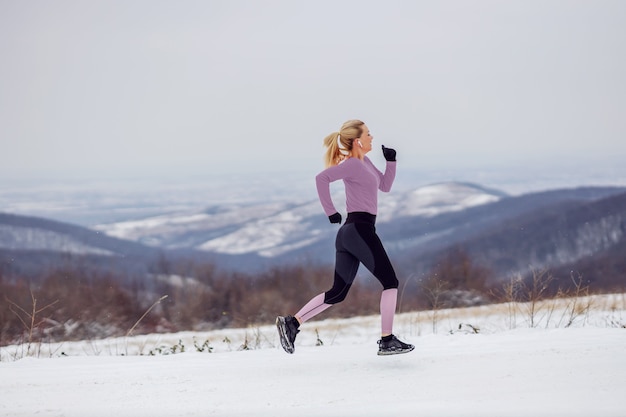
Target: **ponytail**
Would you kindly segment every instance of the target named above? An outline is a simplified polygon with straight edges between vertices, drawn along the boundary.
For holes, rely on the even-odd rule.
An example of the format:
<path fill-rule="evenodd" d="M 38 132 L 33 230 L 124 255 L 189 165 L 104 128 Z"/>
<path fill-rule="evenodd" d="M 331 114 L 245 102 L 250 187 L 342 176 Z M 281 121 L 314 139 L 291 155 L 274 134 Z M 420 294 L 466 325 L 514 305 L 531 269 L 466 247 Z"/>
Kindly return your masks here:
<path fill-rule="evenodd" d="M 342 149 L 339 147 L 338 140 L 340 135 L 339 132 L 334 132 L 327 136 L 324 140 L 324 145 L 327 149 L 325 153 L 324 159 L 326 168 L 339 164 L 346 156 L 342 153 Z"/>

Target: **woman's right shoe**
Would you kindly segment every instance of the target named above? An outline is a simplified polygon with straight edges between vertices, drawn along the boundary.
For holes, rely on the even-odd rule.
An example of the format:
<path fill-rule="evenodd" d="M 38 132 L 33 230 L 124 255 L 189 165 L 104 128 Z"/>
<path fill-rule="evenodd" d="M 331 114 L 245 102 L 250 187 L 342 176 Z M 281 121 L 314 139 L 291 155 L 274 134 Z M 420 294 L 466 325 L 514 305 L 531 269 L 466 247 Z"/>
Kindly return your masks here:
<path fill-rule="evenodd" d="M 276 320 L 276 324 L 278 331 L 280 339 L 281 344 L 284 350 L 289 354 L 293 354 L 295 350 L 295 341 L 297 333 L 299 333 L 299 323 L 295 317 L 291 316 L 278 316 Z"/>

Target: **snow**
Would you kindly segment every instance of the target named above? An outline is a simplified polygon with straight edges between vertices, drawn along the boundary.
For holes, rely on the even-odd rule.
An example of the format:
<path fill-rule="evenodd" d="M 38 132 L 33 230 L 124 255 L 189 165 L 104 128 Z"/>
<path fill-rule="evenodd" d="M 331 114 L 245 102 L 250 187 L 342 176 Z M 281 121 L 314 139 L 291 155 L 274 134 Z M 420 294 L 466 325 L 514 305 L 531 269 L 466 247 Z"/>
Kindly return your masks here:
<path fill-rule="evenodd" d="M 200 250 L 231 254 L 241 254 L 253 252 L 257 252 L 263 256 L 274 256 L 292 248 L 304 246 L 317 240 L 316 236 L 311 237 L 308 230 L 310 226 L 308 222 L 304 221 L 306 217 L 321 212 L 317 205 L 308 202 L 289 210 L 282 208 L 262 218 L 253 219 L 241 225 L 233 232 L 207 241 L 196 248 Z M 295 239 L 299 241 L 294 245 L 286 245 L 287 249 L 280 247 Z"/>
<path fill-rule="evenodd" d="M 615 323 L 625 324 L 624 295 L 594 298 L 591 311 L 577 315 L 572 326 L 565 328 L 562 322 L 572 304 L 545 305 L 538 327 L 529 328 L 521 307 L 515 315 L 510 315 L 510 305 L 402 314 L 396 316 L 396 334 L 417 346 L 410 354 L 387 357 L 376 356 L 379 316 L 324 320 L 306 323 L 298 337 L 295 355 L 288 355 L 280 349 L 274 326 L 162 335 L 152 335 L 41 346 L 37 356 L 12 361 L 8 356 L 18 354 L 16 346 L 1 348 L 0 376 L 0 416 L 216 416 L 377 416 L 382 415 L 449 416 L 625 416 L 626 410 L 622 397 L 626 389 L 626 330 Z M 160 346 L 164 352 L 179 341 L 187 347 L 184 353 L 148 356 Z M 214 353 L 195 351 L 192 338 L 199 344 L 208 339 Z M 458 323 L 470 323 L 481 330 L 477 335 L 466 325 L 460 331 Z M 238 350 L 244 340 L 251 350 Z M 318 336 L 324 345 L 316 346 Z"/>
<path fill-rule="evenodd" d="M 414 216 L 433 217 L 445 213 L 465 210 L 465 209 L 498 201 L 502 198 L 501 197 L 484 191 L 477 187 L 459 183 L 442 183 L 421 187 L 407 194 L 398 208 L 399 215 L 408 216 Z"/>

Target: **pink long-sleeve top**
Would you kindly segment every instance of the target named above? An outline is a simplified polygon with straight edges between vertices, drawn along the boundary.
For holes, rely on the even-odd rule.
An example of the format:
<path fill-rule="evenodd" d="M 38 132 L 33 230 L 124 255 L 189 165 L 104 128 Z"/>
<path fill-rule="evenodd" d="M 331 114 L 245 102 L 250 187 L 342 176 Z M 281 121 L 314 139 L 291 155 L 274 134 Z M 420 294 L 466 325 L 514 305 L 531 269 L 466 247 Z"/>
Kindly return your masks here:
<path fill-rule="evenodd" d="M 355 158 L 348 158 L 338 165 L 327 168 L 316 176 L 316 184 L 319 198 L 325 213 L 329 216 L 338 212 L 332 201 L 330 191 L 330 183 L 342 179 L 345 186 L 347 212 L 365 212 L 375 215 L 377 214 L 378 190 L 385 192 L 390 192 L 396 173 L 396 161 L 387 161 L 384 174 L 378 170 L 366 155 L 362 160 Z"/>

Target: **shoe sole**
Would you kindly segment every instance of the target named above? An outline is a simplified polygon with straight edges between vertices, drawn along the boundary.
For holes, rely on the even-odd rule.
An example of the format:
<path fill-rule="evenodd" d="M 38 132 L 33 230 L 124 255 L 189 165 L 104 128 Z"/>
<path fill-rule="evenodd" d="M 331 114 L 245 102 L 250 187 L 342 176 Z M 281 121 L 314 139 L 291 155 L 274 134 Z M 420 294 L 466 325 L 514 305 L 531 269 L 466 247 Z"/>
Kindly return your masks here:
<path fill-rule="evenodd" d="M 414 346 L 413 346 L 409 349 L 405 349 L 389 351 L 381 351 L 379 350 L 377 354 L 380 356 L 389 356 L 393 355 L 402 354 L 408 353 L 414 350 Z"/>
<path fill-rule="evenodd" d="M 286 327 L 285 318 L 279 315 L 276 320 L 276 324 L 279 335 L 279 340 L 280 338 L 281 345 L 286 352 L 290 354 L 293 354 L 295 350 L 294 346 L 289 340 L 286 333 Z"/>

